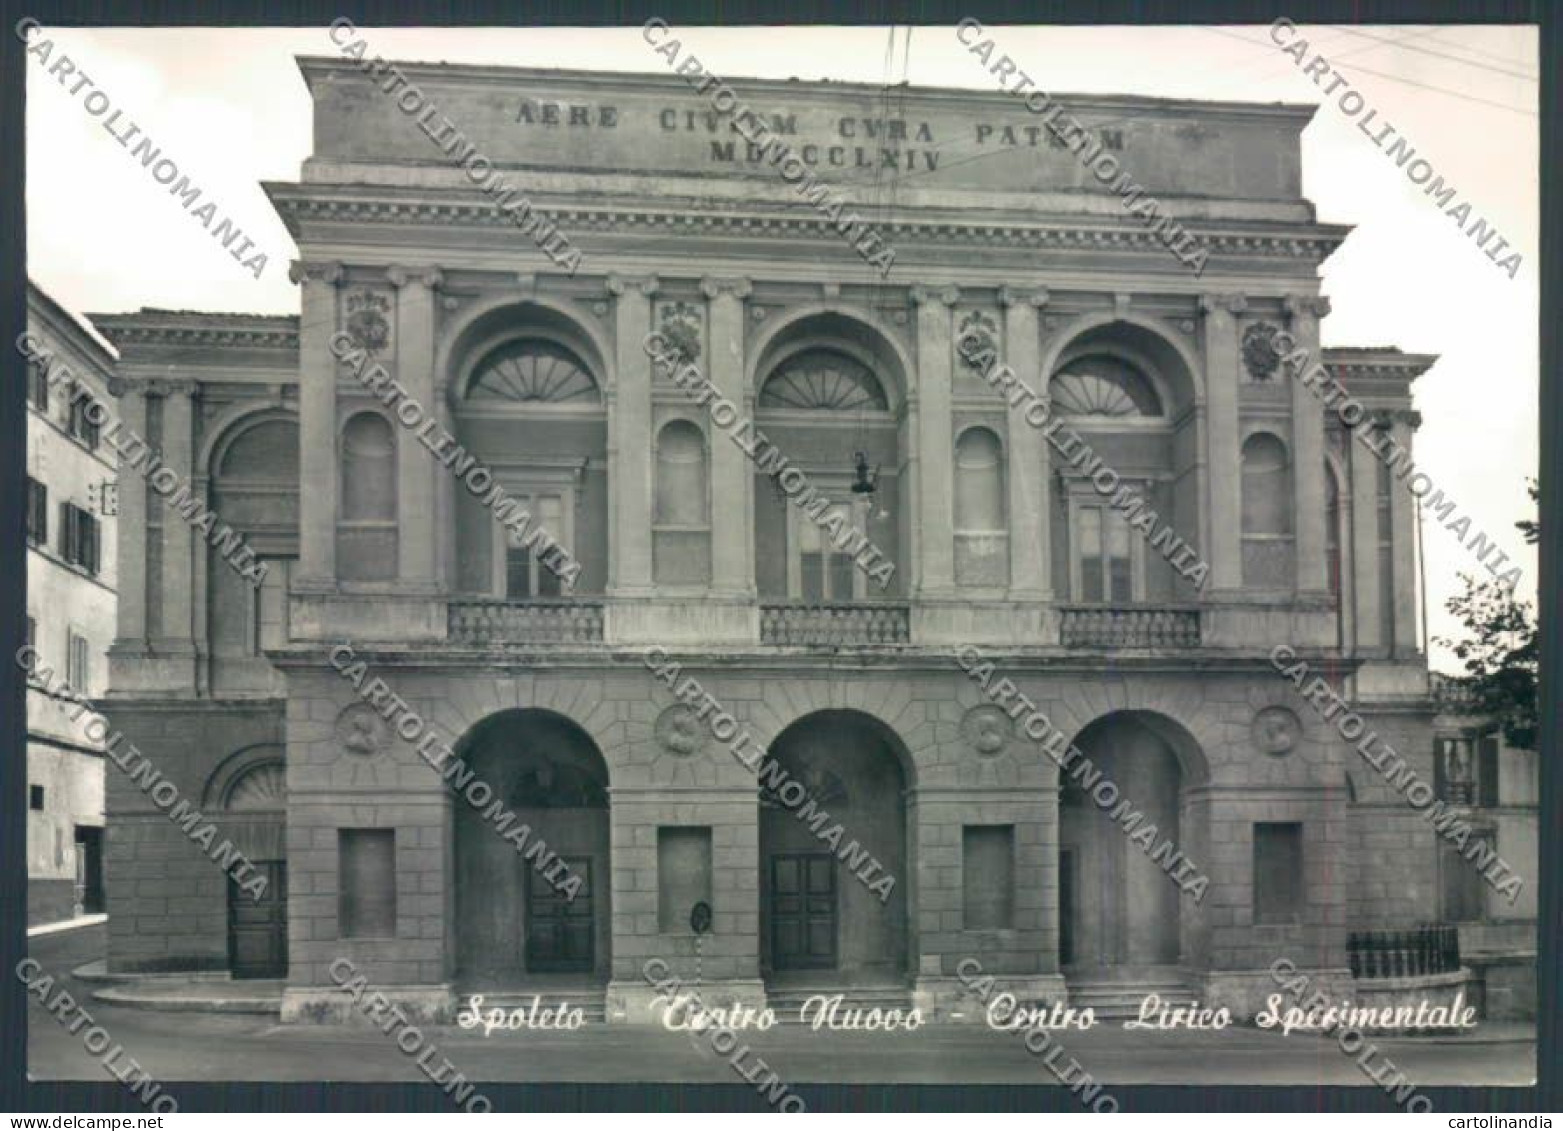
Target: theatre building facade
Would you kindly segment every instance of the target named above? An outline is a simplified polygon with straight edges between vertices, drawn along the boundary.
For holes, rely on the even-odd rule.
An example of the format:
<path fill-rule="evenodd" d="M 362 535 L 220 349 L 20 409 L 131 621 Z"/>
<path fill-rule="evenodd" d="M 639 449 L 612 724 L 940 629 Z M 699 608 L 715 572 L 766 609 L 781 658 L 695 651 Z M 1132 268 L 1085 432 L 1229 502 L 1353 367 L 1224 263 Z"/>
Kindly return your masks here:
<path fill-rule="evenodd" d="M 1419 643 L 1414 499 L 1265 346 L 1280 328 L 1327 365 L 1400 445 L 1412 447 L 1411 383 L 1434 360 L 1389 349 L 1319 351 L 1319 267 L 1347 236 L 1302 198 L 1299 137 L 1312 108 L 1083 96 L 1067 106 L 1210 253 L 1197 277 L 1066 148 L 1028 140 L 1025 108 L 997 93 L 865 86 L 743 81 L 747 103 L 894 251 L 891 270 L 871 264 L 680 77 L 404 64 L 403 73 L 486 160 L 464 168 L 349 60 L 304 59 L 316 144 L 297 182 L 265 186 L 299 247 L 297 318 L 150 310 L 96 319 L 121 352 L 122 411 L 269 565 L 254 586 L 130 475 L 121 490 L 119 631 L 113 654 L 109 718 L 270 880 L 262 897 L 238 889 L 126 773 L 109 771 L 110 972 L 200 971 L 285 980 L 285 1020 L 345 1018 L 339 957 L 420 1015 L 450 1018 L 467 995 L 571 1001 L 594 1023 L 654 1018 L 647 966 L 699 980 L 703 1000 L 789 1008 L 811 992 L 920 1007 L 929 1020 L 981 1017 L 959 976 L 969 958 L 1024 1000 L 1115 1007 L 1154 988 L 1253 1010 L 1281 957 L 1344 989 L 1392 973 L 1480 991 L 1480 973 L 1442 948 L 1451 900 L 1484 920 L 1534 921 L 1534 905 L 1492 895 L 1270 660 L 1279 644 L 1310 664 L 1430 783 L 1442 717 Z M 1183 886 L 967 672 L 973 650 L 1030 700 L 1187 862 Z M 1075 464 L 956 345 L 984 341 L 1101 459 Z M 1207 569 L 1178 568 L 1087 474 L 1106 466 L 1141 495 Z M 652 361 L 653 333 L 780 451 L 795 474 L 750 458 L 729 415 Z M 559 229 L 579 258 L 550 255 L 483 188 L 489 162 Z M 519 545 L 488 504 L 496 483 L 564 548 Z M 481 791 L 430 765 L 448 745 Z M 387 399 L 359 377 L 380 364 L 404 392 Z M 830 506 L 800 505 L 799 474 Z M 877 557 L 832 537 L 857 528 Z"/>

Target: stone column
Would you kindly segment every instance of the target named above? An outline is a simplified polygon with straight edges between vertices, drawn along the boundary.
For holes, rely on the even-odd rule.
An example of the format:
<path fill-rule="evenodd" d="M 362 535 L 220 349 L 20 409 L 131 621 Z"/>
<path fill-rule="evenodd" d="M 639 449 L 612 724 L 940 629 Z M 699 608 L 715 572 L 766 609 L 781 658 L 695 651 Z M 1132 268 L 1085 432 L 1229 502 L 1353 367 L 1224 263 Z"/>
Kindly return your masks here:
<path fill-rule="evenodd" d="M 1296 590 L 1299 595 L 1322 598 L 1328 592 L 1325 517 L 1325 436 L 1324 407 L 1316 392 L 1294 378 L 1291 382 L 1293 433 L 1293 455 L 1292 466 L 1295 504 Z M 1329 313 L 1329 301 L 1321 296 L 1303 296 L 1285 301 L 1295 345 L 1306 350 L 1311 358 L 1322 360 L 1318 320 Z"/>
<path fill-rule="evenodd" d="M 1377 491 L 1379 464 L 1373 455 L 1357 438 L 1354 429 L 1347 446 L 1350 463 L 1353 591 L 1354 601 L 1354 642 L 1357 647 L 1369 649 L 1387 646 L 1380 633 L 1381 625 Z M 1363 419 L 1356 428 L 1365 430 L 1371 427 L 1372 419 Z"/>
<path fill-rule="evenodd" d="M 1008 417 L 1007 515 L 1010 541 L 1010 598 L 1016 600 L 1051 601 L 1051 463 L 1049 446 L 1040 429 L 1024 418 L 1030 403 L 1023 400 L 1018 407 L 1010 407 Z M 1001 287 L 998 300 L 1005 306 L 1003 359 L 1014 371 L 1018 378 L 1047 401 L 1047 376 L 1041 372 L 1038 310 L 1049 301 L 1046 289 L 1026 293 Z"/>
<path fill-rule="evenodd" d="M 168 645 L 180 651 L 192 647 L 194 601 L 193 576 L 196 553 L 195 531 L 179 512 L 170 508 L 164 517 L 161 596 L 162 604 L 162 632 Z M 162 425 L 162 463 L 177 475 L 179 484 L 193 493 L 197 491 L 193 466 L 194 421 L 193 404 L 198 391 L 193 381 L 178 381 L 165 383 Z M 196 496 L 204 503 L 206 499 L 203 492 Z"/>
<path fill-rule="evenodd" d="M 338 326 L 337 287 L 343 277 L 342 265 L 293 263 L 289 277 L 302 287 L 299 339 L 300 485 L 300 559 L 294 589 L 334 590 L 336 583 L 335 541 L 338 497 L 336 377 L 338 364 L 329 343 Z"/>
<path fill-rule="evenodd" d="M 647 596 L 652 590 L 652 554 L 651 533 L 653 476 L 652 457 L 652 364 L 644 343 L 651 326 L 651 300 L 660 286 L 656 276 L 630 281 L 615 275 L 608 278 L 606 287 L 615 300 L 616 382 L 608 394 L 608 491 L 610 503 L 609 590 L 614 595 Z"/>
<path fill-rule="evenodd" d="M 712 589 L 715 594 L 745 596 L 754 592 L 753 545 L 753 524 L 746 507 L 746 483 L 754 474 L 748 458 L 738 446 L 720 434 L 724 427 L 734 427 L 733 421 L 713 420 L 708 432 L 712 545 Z M 708 329 L 709 355 L 706 375 L 721 396 L 742 413 L 745 402 L 744 329 L 744 300 L 752 291 L 750 280 L 705 278 L 700 286 L 708 301 Z"/>
<path fill-rule="evenodd" d="M 1235 315 L 1246 309 L 1246 297 L 1240 294 L 1202 296 L 1200 300 L 1205 368 L 1207 461 L 1203 473 L 1202 505 L 1207 517 L 1202 525 L 1203 552 L 1211 567 L 1209 587 L 1212 592 L 1232 592 L 1242 588 L 1241 525 L 1241 448 L 1238 404 L 1240 348 Z"/>
<path fill-rule="evenodd" d="M 118 473 L 119 514 L 117 518 L 117 643 L 131 653 L 144 652 L 146 644 L 147 486 L 143 477 L 120 460 Z M 119 410 L 124 431 L 144 441 L 147 433 L 146 389 L 141 385 L 129 385 L 119 400 Z"/>
<path fill-rule="evenodd" d="M 915 285 L 910 293 L 917 310 L 917 367 L 918 418 L 916 424 L 917 450 L 912 474 L 916 487 L 917 536 L 913 542 L 918 564 L 918 595 L 932 597 L 954 596 L 953 508 L 952 497 L 953 464 L 952 411 L 953 348 L 953 307 L 959 298 L 959 289 L 951 285 L 937 289 Z"/>
<path fill-rule="evenodd" d="M 398 557 L 401 585 L 417 592 L 436 592 L 442 575 L 442 541 L 450 533 L 439 529 L 436 474 L 445 472 L 411 430 L 397 425 Z M 435 294 L 442 280 L 438 269 L 410 270 L 394 266 L 386 271 L 388 280 L 398 289 L 395 338 L 396 378 L 402 389 L 427 415 L 438 416 L 439 407 L 435 383 Z"/>
<path fill-rule="evenodd" d="M 1407 481 L 1394 477 L 1390 489 L 1390 501 L 1393 542 L 1392 546 L 1394 619 L 1394 654 L 1404 657 L 1416 654 L 1418 649 L 1417 635 L 1419 622 L 1417 593 L 1418 577 L 1416 546 L 1418 517 L 1416 500 L 1407 487 Z M 1413 451 L 1413 431 L 1420 423 L 1420 415 L 1412 410 L 1400 409 L 1391 414 L 1391 436 L 1397 446 L 1409 454 Z"/>

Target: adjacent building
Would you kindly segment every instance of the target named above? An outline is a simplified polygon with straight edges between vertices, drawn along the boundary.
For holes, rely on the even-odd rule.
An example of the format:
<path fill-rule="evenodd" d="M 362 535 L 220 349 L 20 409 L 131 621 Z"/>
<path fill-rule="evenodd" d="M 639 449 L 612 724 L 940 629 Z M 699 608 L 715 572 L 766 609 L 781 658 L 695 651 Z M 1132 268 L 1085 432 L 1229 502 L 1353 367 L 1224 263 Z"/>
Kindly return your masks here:
<path fill-rule="evenodd" d="M 28 332 L 45 362 L 27 366 L 26 536 L 27 542 L 26 635 L 41 674 L 47 669 L 55 678 L 29 678 L 26 691 L 28 924 L 56 922 L 104 910 L 104 761 L 101 744 L 84 733 L 81 709 L 58 694 L 60 678 L 86 699 L 99 699 L 108 683 L 107 651 L 116 632 L 116 463 L 100 442 L 100 413 L 87 411 L 93 401 L 111 409 L 114 403 L 113 353 L 101 337 L 30 282 L 28 289 Z"/>
<path fill-rule="evenodd" d="M 1435 359 L 1387 349 L 1319 351 L 1320 268 L 1347 235 L 1302 197 L 1300 135 L 1314 108 L 1092 96 L 1065 100 L 1090 137 L 1209 250 L 1198 276 L 1067 147 L 1001 93 L 853 85 L 744 80 L 744 96 L 791 155 L 774 161 L 678 76 L 401 64 L 430 114 L 409 113 L 348 60 L 307 58 L 316 147 L 297 182 L 265 186 L 300 248 L 298 317 L 146 310 L 95 319 L 121 352 L 122 412 L 269 567 L 254 585 L 141 482 L 122 489 L 120 625 L 111 660 L 111 721 L 270 878 L 262 900 L 240 890 L 133 779 L 109 781 L 110 970 L 202 970 L 285 980 L 284 1018 L 344 1016 L 331 965 L 343 956 L 414 1012 L 447 1017 L 464 993 L 561 995 L 611 1022 L 650 1019 L 649 960 L 701 982 L 706 999 L 785 1006 L 815 989 L 918 1005 L 932 1019 L 977 1016 L 957 974 L 973 958 L 1026 999 L 1116 1007 L 1153 987 L 1253 1011 L 1279 957 L 1344 990 L 1468 987 L 1478 977 L 1447 945 L 1475 897 L 1435 832 L 1271 661 L 1278 644 L 1304 659 L 1429 783 L 1442 730 L 1419 634 L 1416 500 L 1268 348 L 1284 328 L 1367 407 L 1359 426 L 1413 448 L 1412 383 Z M 985 341 L 1095 455 L 1079 460 L 984 376 L 957 341 Z M 1021 693 L 1102 776 L 1066 774 L 1007 708 Z M 543 542 L 516 539 L 495 514 L 495 483 L 580 564 L 572 586 Z M 651 361 L 653 331 L 720 394 L 700 398 Z M 841 236 L 853 213 L 895 253 L 887 276 Z M 855 202 L 836 218 L 799 194 L 800 170 Z M 1535 843 L 1498 820 L 1498 851 L 1533 875 Z M 535 208 L 579 256 L 545 255 L 529 215 Z M 404 391 L 387 398 L 359 378 L 372 361 Z M 448 744 L 465 769 L 441 774 L 429 757 Z M 987 694 L 962 656 L 992 662 Z M 1147 502 L 1126 515 L 1119 486 Z"/>

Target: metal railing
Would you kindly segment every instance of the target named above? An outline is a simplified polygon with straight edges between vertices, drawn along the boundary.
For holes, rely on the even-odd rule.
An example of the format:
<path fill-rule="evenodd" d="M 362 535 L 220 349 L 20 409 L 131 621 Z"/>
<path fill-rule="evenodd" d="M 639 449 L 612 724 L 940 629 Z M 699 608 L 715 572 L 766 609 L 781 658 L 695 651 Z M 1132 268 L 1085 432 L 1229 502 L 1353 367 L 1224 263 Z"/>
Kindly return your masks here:
<path fill-rule="evenodd" d="M 1347 955 L 1352 975 L 1358 979 L 1374 979 L 1408 977 L 1457 972 L 1460 968 L 1458 928 L 1443 924 L 1422 924 L 1409 929 L 1352 931 L 1348 934 Z"/>

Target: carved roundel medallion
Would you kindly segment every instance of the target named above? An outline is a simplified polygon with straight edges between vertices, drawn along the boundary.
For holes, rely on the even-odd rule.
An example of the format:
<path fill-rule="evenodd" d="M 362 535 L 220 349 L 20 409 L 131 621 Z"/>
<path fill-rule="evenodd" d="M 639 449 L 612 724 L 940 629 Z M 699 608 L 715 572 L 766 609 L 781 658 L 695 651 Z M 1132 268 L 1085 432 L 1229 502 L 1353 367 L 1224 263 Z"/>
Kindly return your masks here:
<path fill-rule="evenodd" d="M 343 709 L 338 716 L 335 725 L 335 734 L 340 745 L 351 754 L 363 757 L 373 757 L 384 753 L 389 746 L 390 728 L 385 719 L 366 703 L 355 703 Z"/>
<path fill-rule="evenodd" d="M 692 708 L 685 704 L 675 704 L 662 711 L 654 725 L 654 736 L 659 746 L 667 752 L 679 757 L 692 757 L 705 747 L 707 735 L 706 728 Z"/>
<path fill-rule="evenodd" d="M 993 758 L 1003 753 L 1014 736 L 1014 727 L 1011 718 L 995 705 L 983 704 L 968 710 L 961 723 L 961 734 L 968 747 L 980 757 Z"/>
<path fill-rule="evenodd" d="M 1286 755 L 1294 749 L 1302 733 L 1302 725 L 1296 714 L 1284 706 L 1271 706 L 1262 709 L 1256 713 L 1252 726 L 1252 738 L 1255 745 L 1261 752 L 1275 756 Z"/>

